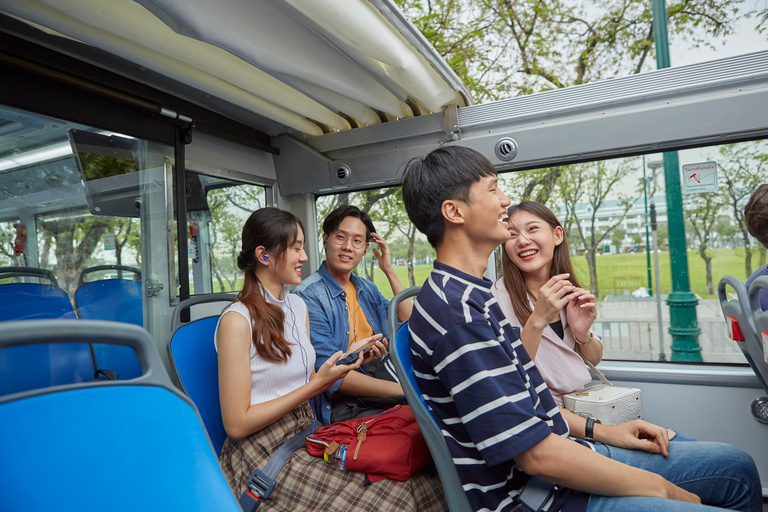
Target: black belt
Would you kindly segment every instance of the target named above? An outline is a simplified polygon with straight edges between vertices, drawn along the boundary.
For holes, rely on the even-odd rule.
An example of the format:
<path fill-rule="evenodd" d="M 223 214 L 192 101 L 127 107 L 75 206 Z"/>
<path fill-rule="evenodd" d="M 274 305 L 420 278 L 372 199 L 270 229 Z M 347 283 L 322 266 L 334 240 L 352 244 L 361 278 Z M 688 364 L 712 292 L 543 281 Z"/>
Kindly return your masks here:
<path fill-rule="evenodd" d="M 262 500 L 267 498 L 271 495 L 276 483 L 276 477 L 285 465 L 290 456 L 303 446 L 305 446 L 307 436 L 312 433 L 312 424 L 303 431 L 295 435 L 289 439 L 274 453 L 265 466 L 263 470 L 255 469 L 247 481 L 247 488 L 240 497 L 239 502 L 244 512 L 254 512 L 259 506 Z"/>

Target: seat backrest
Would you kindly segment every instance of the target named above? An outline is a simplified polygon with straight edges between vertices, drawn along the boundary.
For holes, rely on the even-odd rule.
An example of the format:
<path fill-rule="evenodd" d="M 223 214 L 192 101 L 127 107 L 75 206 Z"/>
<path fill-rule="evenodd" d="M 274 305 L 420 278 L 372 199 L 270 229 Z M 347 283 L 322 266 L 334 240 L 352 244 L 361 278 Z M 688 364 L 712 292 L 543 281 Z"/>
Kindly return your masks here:
<path fill-rule="evenodd" d="M 67 344 L 65 345 L 51 345 L 19 346 L 0 353 L 0 395 L 8 394 L 56 385 L 85 381 L 93 379 L 93 373 L 88 344 Z M 0 284 L 0 322 L 19 320 L 63 319 L 76 319 L 74 311 L 66 293 L 55 285 L 31 283 Z M 36 277 L 48 279 L 56 283 L 52 273 L 41 269 L 11 268 L 5 267 L 0 269 L 5 277 Z M 6 326 L 4 323 L 0 329 L 5 330 Z M 39 274 L 29 272 L 40 270 Z"/>
<path fill-rule="evenodd" d="M 53 286 L 58 287 L 58 282 L 52 270 L 30 267 L 21 267 L 13 266 L 11 267 L 0 267 L 0 280 L 15 278 L 32 278 L 36 279 L 38 283 L 43 279 Z M 29 282 L 27 279 L 25 282 Z"/>
<path fill-rule="evenodd" d="M 137 352 L 144 374 L 132 382 L 102 381 L 69 385 L 0 397 L 0 495 L 6 510 L 49 511 L 53 505 L 58 510 L 86 510 L 98 506 L 114 511 L 206 510 L 241 511 L 228 486 L 194 407 L 190 401 L 174 389 L 147 332 L 133 325 L 91 321 L 39 321 L 6 323 L 0 349 L 13 344 L 78 342 L 123 343 Z"/>
<path fill-rule="evenodd" d="M 730 338 L 735 341 L 760 382 L 761 386 L 768 392 L 768 375 L 761 367 L 760 362 L 762 349 L 752 314 L 750 310 L 750 301 L 745 284 L 733 275 L 726 275 L 718 282 L 718 296 Z M 729 299 L 725 291 L 728 285 L 736 292 L 736 299 Z"/>
<path fill-rule="evenodd" d="M 75 291 L 75 299 L 78 316 L 83 319 L 106 320 L 129 323 L 141 326 L 143 325 L 142 292 L 142 283 L 138 281 L 133 281 L 118 279 L 109 279 L 84 283 Z"/>
<path fill-rule="evenodd" d="M 19 320 L 57 319 L 72 319 L 76 318 L 73 308 L 66 292 L 55 286 L 47 284 L 25 283 L 0 284 L 0 321 Z"/>
<path fill-rule="evenodd" d="M 210 294 L 183 300 L 175 309 L 173 315 L 173 332 L 168 345 L 168 353 L 172 368 L 175 372 L 184 390 L 197 407 L 199 411 L 217 454 L 219 454 L 226 437 L 221 414 L 218 379 L 218 361 L 214 343 L 214 334 L 221 310 L 236 298 L 230 294 Z M 221 302 L 216 315 L 196 319 L 186 323 L 180 320 L 183 314 L 195 305 Z"/>
<path fill-rule="evenodd" d="M 768 290 L 768 276 L 761 276 L 753 281 L 748 291 L 748 297 L 749 303 L 748 308 L 753 320 L 756 332 L 756 342 L 749 347 L 753 362 L 755 363 L 756 371 L 767 394 L 768 392 L 768 359 L 768 311 L 763 311 L 761 307 L 760 295 L 763 290 Z"/>
<path fill-rule="evenodd" d="M 464 492 L 457 472 L 442 433 L 423 398 L 413 372 L 412 357 L 409 340 L 408 323 L 403 323 L 398 330 L 397 306 L 400 302 L 418 294 L 420 287 L 412 287 L 396 295 L 390 303 L 389 312 L 390 333 L 396 333 L 389 347 L 392 360 L 405 395 L 428 445 L 439 474 L 443 487 L 448 505 L 451 512 L 465 512 L 473 510 Z"/>

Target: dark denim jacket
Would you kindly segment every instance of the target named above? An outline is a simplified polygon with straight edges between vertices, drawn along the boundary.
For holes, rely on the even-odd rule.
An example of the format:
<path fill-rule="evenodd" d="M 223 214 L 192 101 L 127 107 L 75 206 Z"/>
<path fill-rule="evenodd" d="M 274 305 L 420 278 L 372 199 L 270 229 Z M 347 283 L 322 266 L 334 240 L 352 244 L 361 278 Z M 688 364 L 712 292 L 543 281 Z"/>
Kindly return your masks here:
<path fill-rule="evenodd" d="M 348 345 L 350 328 L 346 300 L 346 293 L 329 272 L 323 262 L 318 270 L 300 284 L 294 292 L 302 298 L 307 306 L 310 324 L 310 338 L 316 353 L 316 370 L 332 355 L 338 351 L 346 352 Z M 389 302 L 372 282 L 352 274 L 351 281 L 356 289 L 361 309 L 375 334 L 381 333 L 384 338 L 389 338 L 388 327 L 388 310 Z M 317 396 L 313 401 L 315 411 L 321 418 L 324 425 L 330 424 L 331 408 L 331 397 L 340 387 L 342 380 L 338 380 L 323 394 Z"/>

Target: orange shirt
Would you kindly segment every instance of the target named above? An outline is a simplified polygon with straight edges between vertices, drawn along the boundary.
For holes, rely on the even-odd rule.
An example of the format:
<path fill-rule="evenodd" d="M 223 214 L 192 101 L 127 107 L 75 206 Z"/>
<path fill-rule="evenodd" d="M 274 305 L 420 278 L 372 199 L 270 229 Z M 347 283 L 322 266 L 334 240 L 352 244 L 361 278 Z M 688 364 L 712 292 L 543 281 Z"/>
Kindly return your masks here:
<path fill-rule="evenodd" d="M 373 336 L 373 331 L 359 303 L 355 287 L 350 280 L 344 288 L 346 295 L 346 303 L 348 312 L 349 332 L 349 336 L 348 347 L 352 345 L 355 341 Z"/>

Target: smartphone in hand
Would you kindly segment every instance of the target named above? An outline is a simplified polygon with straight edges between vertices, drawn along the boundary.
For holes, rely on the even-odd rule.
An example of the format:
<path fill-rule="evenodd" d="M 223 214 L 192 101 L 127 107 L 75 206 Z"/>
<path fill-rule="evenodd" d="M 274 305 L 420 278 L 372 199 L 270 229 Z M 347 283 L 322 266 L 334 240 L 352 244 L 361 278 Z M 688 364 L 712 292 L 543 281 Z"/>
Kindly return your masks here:
<path fill-rule="evenodd" d="M 359 356 L 359 352 L 355 352 L 347 355 L 347 356 L 336 361 L 335 365 L 343 365 L 354 364 L 357 360 Z M 365 346 L 362 351 L 364 357 L 371 349 L 372 349 L 376 342 L 372 342 Z"/>

